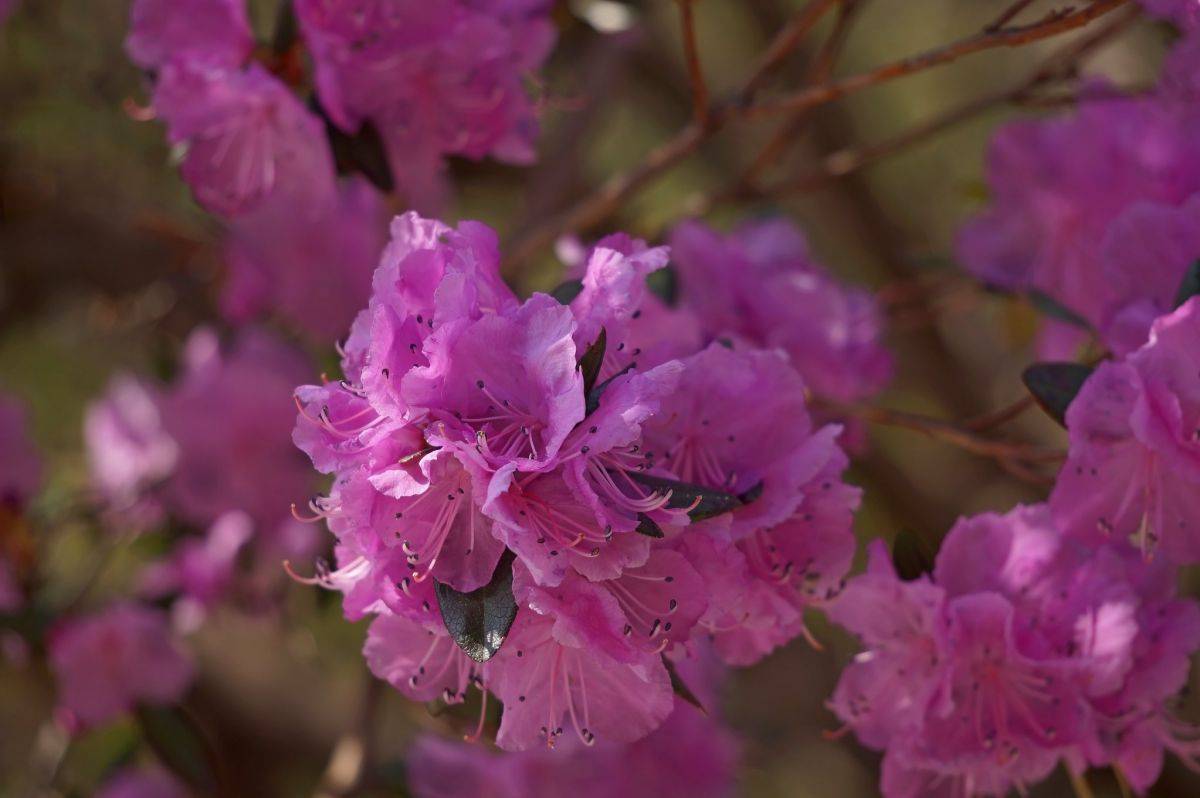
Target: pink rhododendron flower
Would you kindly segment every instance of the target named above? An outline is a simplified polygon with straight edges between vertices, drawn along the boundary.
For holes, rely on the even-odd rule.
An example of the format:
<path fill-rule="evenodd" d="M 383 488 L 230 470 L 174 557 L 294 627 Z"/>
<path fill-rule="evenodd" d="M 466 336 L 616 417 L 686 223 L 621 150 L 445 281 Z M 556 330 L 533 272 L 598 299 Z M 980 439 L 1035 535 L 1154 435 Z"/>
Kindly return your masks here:
<path fill-rule="evenodd" d="M 1102 336 L 1115 355 L 1124 356 L 1146 343 L 1153 320 L 1171 311 L 1187 270 L 1200 259 L 1200 195 L 1179 206 L 1137 202 L 1109 226 L 1101 251 L 1102 279 L 1110 284 L 1117 299 L 1103 314 Z"/>
<path fill-rule="evenodd" d="M 20 506 L 27 502 L 42 486 L 42 466 L 41 457 L 29 434 L 27 412 L 24 404 L 13 396 L 0 392 L 0 505 Z"/>
<path fill-rule="evenodd" d="M 407 199 L 424 207 L 435 207 L 446 190 L 442 182 L 443 159 L 450 154 L 476 159 L 490 156 L 512 163 L 531 163 L 537 129 L 535 109 L 523 85 L 523 77 L 537 69 L 549 53 L 556 33 L 546 14 L 548 3 L 494 3 L 459 0 L 434 4 L 372 0 L 300 0 L 295 9 L 315 63 L 317 92 L 325 109 L 339 126 L 353 134 L 365 120 L 373 123 L 382 136 L 394 177 Z"/>
<path fill-rule="evenodd" d="M 154 110 L 167 124 L 169 142 L 184 149 L 181 171 L 199 203 L 212 212 L 230 217 L 259 207 L 270 195 L 277 194 L 291 204 L 290 211 L 301 219 L 315 217 L 326 198 L 335 196 L 333 161 L 322 123 L 288 88 L 257 63 L 242 70 L 207 59 L 181 59 L 168 62 L 159 73 L 153 96 Z"/>
<path fill-rule="evenodd" d="M 683 223 L 672 232 L 670 240 L 675 267 L 679 274 L 681 303 L 697 313 L 710 340 L 734 337 L 755 346 L 783 349 L 815 395 L 840 401 L 858 401 L 879 392 L 891 376 L 891 357 L 881 342 L 883 324 L 878 307 L 868 292 L 841 285 L 811 258 L 804 235 L 788 221 L 777 219 L 743 224 L 726 237 L 698 222 Z"/>
<path fill-rule="evenodd" d="M 499 279 L 496 236 L 477 222 L 449 226 L 410 214 L 397 218 L 373 281 L 372 297 L 342 347 L 344 380 L 298 388 L 295 442 L 334 483 L 330 495 L 313 500 L 312 511 L 336 535 L 336 569 L 320 566 L 309 581 L 343 593 L 343 611 L 350 620 L 375 615 L 364 652 L 373 672 L 416 700 L 462 701 L 471 684 L 505 704 L 496 743 L 506 749 L 633 742 L 658 728 L 677 705 L 663 655 L 683 661 L 710 635 L 724 660 L 746 665 L 805 631 L 802 612 L 835 596 L 854 552 L 850 523 L 858 492 L 840 482 L 847 460 L 837 445 L 837 425 L 814 430 L 806 411 L 804 383 L 783 352 L 701 344 L 665 329 L 673 314 L 646 290 L 646 275 L 666 265 L 667 253 L 623 236 L 608 237 L 582 258 L 581 290 L 567 302 L 540 293 L 520 302 Z M 446 596 L 485 589 L 485 596 L 502 597 L 511 570 L 511 628 L 489 629 L 486 662 L 467 658 L 468 644 L 448 633 Z"/>
<path fill-rule="evenodd" d="M 505 705 L 496 744 L 509 750 L 523 750 L 539 746 L 553 746 L 566 733 L 588 746 L 598 739 L 615 742 L 629 742 L 645 736 L 663 723 L 675 704 L 669 676 L 659 656 L 643 649 L 623 635 L 623 617 L 615 599 L 581 579 L 573 585 L 576 592 L 570 599 L 579 605 L 574 612 L 559 615 L 539 614 L 537 609 L 521 611 L 510 632 L 509 637 L 489 670 L 489 686 Z"/>
<path fill-rule="evenodd" d="M 1162 310 L 1163 294 L 1177 289 L 1181 273 L 1180 260 L 1193 235 L 1186 210 L 1174 216 L 1168 210 L 1183 205 L 1200 189 L 1200 159 L 1194 158 L 1190 132 L 1194 126 L 1194 47 L 1186 41 L 1168 61 L 1159 88 L 1138 98 L 1118 96 L 1099 84 L 1069 113 L 1038 120 L 1023 120 L 1006 125 L 993 138 L 987 166 L 991 198 L 990 208 L 961 228 L 956 251 L 968 270 L 987 283 L 1010 290 L 1038 290 L 1081 317 L 1099 332 L 1107 345 L 1123 351 L 1141 344 L 1136 335 L 1146 329 L 1146 304 Z M 1055 345 L 1049 356 L 1068 357 L 1080 339 L 1079 331 L 1056 322 L 1049 326 L 1043 346 Z"/>
<path fill-rule="evenodd" d="M 194 523 L 206 526 L 228 511 L 239 510 L 252 517 L 264 544 L 290 549 L 296 545 L 287 507 L 310 494 L 311 481 L 307 468 L 290 443 L 290 408 L 292 386 L 310 371 L 303 355 L 263 330 L 244 330 L 225 353 L 212 331 L 202 329 L 194 332 L 187 342 L 185 371 L 164 395 L 161 410 L 166 428 L 179 449 L 176 467 L 163 490 L 171 511 Z"/>
<path fill-rule="evenodd" d="M 1164 749 L 1188 759 L 1196 752 L 1166 708 L 1168 698 L 1182 687 L 1190 654 L 1200 647 L 1200 606 L 1174 599 L 1173 576 L 1165 567 L 1146 563 L 1130 545 L 1106 542 L 1094 547 L 1058 532 L 1048 507 L 1040 505 L 962 519 L 943 543 L 932 578 L 900 582 L 881 544 L 873 546 L 868 574 L 854 579 L 830 608 L 830 617 L 854 631 L 867 647 L 843 674 L 830 706 L 866 746 L 885 749 L 883 789 L 886 796 L 998 794 L 1042 780 L 1062 760 L 1078 772 L 1089 765 L 1130 764 L 1135 785 L 1142 790 L 1156 779 Z"/>
<path fill-rule="evenodd" d="M 1152 325 L 1149 342 L 1122 362 L 1104 362 L 1093 372 L 1066 413 L 1071 447 L 1050 501 L 1057 520 L 1066 532 L 1088 538 L 1135 538 L 1138 546 L 1148 555 L 1159 551 L 1174 562 L 1189 563 L 1200 560 L 1200 374 L 1196 342 L 1200 333 L 1200 299 L 1194 298 Z"/>
<path fill-rule="evenodd" d="M 95 794 L 95 798 L 187 798 L 189 794 L 186 786 L 167 770 L 156 766 L 142 767 L 130 766 L 122 769 L 106 781 Z"/>
<path fill-rule="evenodd" d="M 225 317 L 240 324 L 268 312 L 277 313 L 289 323 L 323 340 L 334 339 L 349 327 L 356 313 L 366 304 L 376 263 L 387 237 L 382 196 L 362 178 L 352 178 L 344 182 L 333 199 L 310 215 L 297 212 L 290 202 L 271 202 L 271 208 L 233 218 L 226 245 L 226 260 L 230 272 L 222 292 L 221 304 Z"/>
<path fill-rule="evenodd" d="M 738 758 L 736 738 L 716 721 L 685 705 L 679 705 L 659 729 L 638 742 L 579 750 L 543 751 L 497 754 L 479 746 L 427 736 L 420 739 L 408 753 L 410 784 L 417 798 L 473 798 L 484 795 L 499 798 L 547 798 L 564 795 L 594 798 L 657 796 L 664 798 L 726 798 L 734 794 L 734 769 Z"/>
<path fill-rule="evenodd" d="M 124 522 L 134 523 L 136 519 L 147 523 L 156 520 L 160 513 L 159 503 L 152 497 L 153 490 L 171 474 L 178 457 L 178 445 L 164 427 L 161 410 L 161 395 L 158 389 L 132 376 L 120 375 L 112 379 L 103 398 L 95 401 L 87 408 L 84 418 L 84 440 L 88 457 L 91 480 L 110 511 L 116 512 Z"/>
<path fill-rule="evenodd" d="M 804 383 L 781 352 L 734 349 L 715 343 L 685 360 L 678 388 L 663 400 L 661 411 L 646 423 L 645 448 L 646 460 L 687 482 L 736 494 L 761 493 L 757 499 L 732 513 L 734 537 L 741 538 L 754 528 L 770 527 L 789 518 L 802 501 L 802 487 L 822 469 L 836 448 L 836 427 L 814 432 L 806 409 Z M 753 404 L 755 412 L 746 411 Z"/>
<path fill-rule="evenodd" d="M 239 511 L 230 511 L 219 517 L 203 538 L 189 537 L 180 541 L 168 557 L 147 567 L 141 575 L 141 591 L 148 597 L 180 596 L 174 607 L 178 626 L 191 630 L 208 609 L 224 596 L 232 582 L 238 555 L 253 536 L 254 524 L 249 516 Z"/>
<path fill-rule="evenodd" d="M 120 603 L 92 615 L 63 621 L 51 633 L 49 640 L 50 663 L 58 682 L 60 705 L 85 726 L 101 725 L 132 709 L 139 703 L 172 704 L 180 698 L 192 681 L 192 664 L 171 637 L 165 615 L 161 612 L 130 603 Z"/>
<path fill-rule="evenodd" d="M 125 46 L 131 60 L 145 69 L 160 69 L 170 60 L 200 58 L 231 67 L 238 67 L 250 54 L 255 44 L 243 0 L 135 0 L 130 10 L 130 27 Z"/>

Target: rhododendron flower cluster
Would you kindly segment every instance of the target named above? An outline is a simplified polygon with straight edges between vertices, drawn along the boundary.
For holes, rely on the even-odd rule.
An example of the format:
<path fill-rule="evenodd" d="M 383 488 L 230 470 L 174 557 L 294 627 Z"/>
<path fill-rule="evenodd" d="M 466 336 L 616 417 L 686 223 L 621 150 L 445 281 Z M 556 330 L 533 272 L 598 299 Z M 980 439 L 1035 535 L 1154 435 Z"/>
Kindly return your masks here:
<path fill-rule="evenodd" d="M 738 758 L 738 743 L 734 735 L 692 705 L 679 704 L 659 729 L 637 742 L 621 745 L 599 745 L 593 749 L 564 741 L 564 750 L 495 754 L 478 745 L 426 736 L 411 747 L 408 758 L 413 792 L 419 798 L 469 798 L 485 794 L 505 798 L 547 798 L 569 794 L 583 798 L 604 798 L 617 795 L 652 795 L 667 798 L 723 798 L 734 794 L 734 772 Z M 688 684 L 698 684 L 694 669 L 687 670 Z"/>
<path fill-rule="evenodd" d="M 165 613 L 131 603 L 118 603 L 92 615 L 65 620 L 51 632 L 49 640 L 50 662 L 58 681 L 60 705 L 84 728 L 108 722 L 142 704 L 156 705 L 176 703 L 193 679 L 193 668 L 189 659 L 173 640 Z"/>
<path fill-rule="evenodd" d="M 251 327 L 242 331 L 224 346 L 212 329 L 196 329 L 184 345 L 182 373 L 166 387 L 132 376 L 115 376 L 106 395 L 92 404 L 86 413 L 84 431 L 94 488 L 102 501 L 107 526 L 121 532 L 148 530 L 170 517 L 206 534 L 184 536 L 166 559 L 151 566 L 140 578 L 146 597 L 179 596 L 184 603 L 178 608 L 189 625 L 229 589 L 239 555 L 251 541 L 258 558 L 273 564 L 281 557 L 310 554 L 317 542 L 312 530 L 289 515 L 287 506 L 311 492 L 311 473 L 290 441 L 292 385 L 311 370 L 304 355 L 267 331 Z"/>
<path fill-rule="evenodd" d="M 372 298 L 342 347 L 344 380 L 299 388 L 295 441 L 334 482 L 332 492 L 311 502 L 337 538 L 337 569 L 319 572 L 313 581 L 343 592 L 347 617 L 374 615 L 364 653 L 373 671 L 415 700 L 463 701 L 471 684 L 497 697 L 505 706 L 496 742 L 510 751 L 555 744 L 565 733 L 583 743 L 635 741 L 658 728 L 676 707 L 667 658 L 686 658 L 694 641 L 710 636 L 724 661 L 744 666 L 804 631 L 803 610 L 833 597 L 854 553 L 851 518 L 859 493 L 841 480 L 847 461 L 837 444 L 838 426 L 814 427 L 805 408 L 805 383 L 784 352 L 739 342 L 664 346 L 678 331 L 648 292 L 645 277 L 668 264 L 668 251 L 622 237 L 607 238 L 591 250 L 576 294 L 565 303 L 542 293 L 521 301 L 499 279 L 496 237 L 473 221 L 454 228 L 409 213 L 393 222 L 392 239 L 375 274 Z"/>
<path fill-rule="evenodd" d="M 549 0 L 512 3 L 504 0 L 445 0 L 435 4 L 401 0 L 295 0 L 295 11 L 315 64 L 316 92 L 331 120 L 346 133 L 356 133 L 365 121 L 374 125 L 382 138 L 388 161 L 403 196 L 424 208 L 436 207 L 445 192 L 442 174 L 445 156 L 454 155 L 477 159 L 490 156 L 509 163 L 526 164 L 535 160 L 536 113 L 523 82 L 545 61 L 555 40 L 555 29 L 548 18 Z"/>
<path fill-rule="evenodd" d="M 1200 648 L 1200 605 L 1175 598 L 1174 576 L 1165 564 L 1149 563 L 1129 544 L 1113 541 L 1090 546 L 1055 529 L 1048 507 L 1040 505 L 960 520 L 943 543 L 932 575 L 905 582 L 898 577 L 881 544 L 873 544 L 867 573 L 853 579 L 829 608 L 830 617 L 856 634 L 866 647 L 845 670 L 829 706 L 866 746 L 884 749 L 883 792 L 888 796 L 1004 794 L 1040 781 L 1062 760 L 1078 773 L 1088 766 L 1116 765 L 1135 788 L 1144 791 L 1157 779 L 1166 750 L 1194 763 L 1200 748 L 1195 732 L 1172 717 L 1168 701 L 1185 685 L 1190 655 Z"/>
<path fill-rule="evenodd" d="M 670 238 L 674 266 L 678 272 L 681 304 L 695 312 L 707 339 L 742 340 L 753 346 L 784 349 L 814 395 L 842 402 L 863 400 L 880 392 L 892 373 L 891 357 L 882 344 L 883 322 L 874 298 L 867 290 L 844 287 L 812 259 L 805 236 L 790 222 L 781 218 L 743 223 L 727 236 L 695 221 L 676 227 Z"/>
<path fill-rule="evenodd" d="M 1148 343 L 1123 360 L 1101 363 L 1084 384 L 1066 414 L 1070 441 L 1069 455 L 1049 502 L 1064 530 L 1085 540 L 1132 539 L 1147 556 L 1159 555 L 1177 564 L 1200 562 L 1200 321 L 1200 298 L 1193 298 L 1174 312 L 1153 322 Z"/>
<path fill-rule="evenodd" d="M 1143 344 L 1152 320 L 1170 309 L 1185 269 L 1200 257 L 1193 196 L 1200 192 L 1200 167 L 1190 135 L 1197 121 L 1197 44 L 1186 39 L 1171 53 L 1158 86 L 1144 95 L 1124 96 L 1103 85 L 1093 85 L 1073 111 L 1044 119 L 1015 121 L 1002 128 L 993 139 L 987 167 L 992 206 L 961 230 L 957 252 L 968 269 L 987 283 L 1010 290 L 1033 290 L 1044 294 L 1094 328 L 1108 348 L 1121 355 Z M 1050 325 L 1045 344 L 1047 356 L 1069 356 L 1080 340 L 1079 331 L 1059 321 Z M 1198 7 L 1193 3 L 1175 3 L 1179 9 Z"/>

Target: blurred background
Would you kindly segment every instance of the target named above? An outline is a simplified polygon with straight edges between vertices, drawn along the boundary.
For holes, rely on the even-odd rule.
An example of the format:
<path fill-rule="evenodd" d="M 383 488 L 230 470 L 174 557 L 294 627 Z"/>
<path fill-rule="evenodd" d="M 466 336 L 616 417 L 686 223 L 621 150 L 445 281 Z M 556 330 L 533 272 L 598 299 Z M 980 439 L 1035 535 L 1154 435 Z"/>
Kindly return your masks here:
<path fill-rule="evenodd" d="M 169 375 L 184 339 L 198 323 L 220 324 L 215 304 L 223 276 L 220 224 L 194 204 L 174 165 L 160 125 L 128 113 L 148 101 L 145 81 L 121 50 L 129 9 L 121 0 L 23 0 L 0 31 L 0 386 L 27 401 L 52 481 L 34 506 L 36 555 L 50 595 L 72 596 L 94 576 L 93 600 L 122 592 L 140 563 L 159 554 L 163 545 L 148 536 L 114 552 L 102 531 L 75 506 L 88 481 L 80 434 L 82 411 L 117 370 Z M 718 225 L 776 210 L 801 224 L 819 261 L 842 279 L 878 290 L 887 304 L 898 375 L 880 404 L 948 419 L 970 418 L 1018 400 L 1038 317 L 1026 303 L 986 293 L 955 268 L 949 246 L 954 231 L 985 199 L 982 158 L 991 131 L 1007 118 L 1046 110 L 1001 104 L 841 179 L 811 181 L 771 198 L 730 197 L 726 190 L 779 131 L 779 119 L 730 126 L 590 232 L 622 230 L 653 237 L 693 209 Z M 369 718 L 377 762 L 399 764 L 409 741 L 424 728 L 445 731 L 468 721 L 432 715 L 369 678 L 359 650 L 366 625 L 345 623 L 336 596 L 289 583 L 278 607 L 219 609 L 190 642 L 200 661 L 200 681 L 188 700 L 248 795 L 311 795 L 339 741 Z M 555 8 L 561 38 L 547 69 L 539 164 L 526 168 L 453 161 L 453 204 L 443 219 L 481 219 L 512 241 L 673 135 L 687 120 L 692 108 L 675 3 L 572 0 Z M 848 738 L 832 743 L 821 736 L 837 722 L 822 706 L 854 644 L 815 617 L 811 626 L 824 652 L 798 640 L 754 668 L 733 673 L 722 703 L 725 715 L 745 744 L 739 787 L 745 796 L 826 798 L 877 794 L 878 758 Z M 866 490 L 856 527 L 861 540 L 890 539 L 903 529 L 935 542 L 960 515 L 1042 498 L 1045 488 L 1020 482 L 994 464 L 905 430 L 872 429 L 870 446 L 848 477 Z M 1042 55 L 1063 45 L 1057 38 L 1034 46 L 985 53 L 818 108 L 781 138 L 787 149 L 762 175 L 768 183 L 802 176 L 845 147 L 877 144 L 971 100 L 1021 83 Z M 49 769 L 59 794 L 88 795 L 113 763 L 131 755 L 138 733 L 131 721 L 83 736 L 62 756 L 48 724 L 55 692 L 48 673 L 0 659 L 0 796 L 30 794 Z M 861 0 L 834 73 L 847 74 L 977 32 L 1012 0 Z M 703 68 L 715 97 L 727 96 L 744 80 L 762 47 L 801 2 L 797 0 L 701 0 L 695 7 Z M 1167 27 L 1140 20 L 1088 58 L 1085 71 L 1134 87 L 1151 82 L 1172 34 Z M 562 276 L 551 251 L 514 263 L 506 275 L 520 291 L 549 288 Z M 1062 431 L 1033 411 L 1006 429 L 1012 437 L 1062 445 Z M 1154 796 L 1198 796 L 1200 780 L 1171 759 Z M 776 86 L 799 85 L 832 18 L 783 67 Z M 252 0 L 252 18 L 262 39 L 269 38 L 276 1 Z M 1047 796 L 1070 794 L 1061 774 L 1036 791 Z M 1098 773 L 1092 780 L 1097 795 L 1117 795 L 1115 782 Z M 307 344 L 318 362 L 330 362 L 330 348 Z M 1036 2 L 1030 18 L 1061 4 Z M 1200 719 L 1193 700 L 1184 716 Z"/>

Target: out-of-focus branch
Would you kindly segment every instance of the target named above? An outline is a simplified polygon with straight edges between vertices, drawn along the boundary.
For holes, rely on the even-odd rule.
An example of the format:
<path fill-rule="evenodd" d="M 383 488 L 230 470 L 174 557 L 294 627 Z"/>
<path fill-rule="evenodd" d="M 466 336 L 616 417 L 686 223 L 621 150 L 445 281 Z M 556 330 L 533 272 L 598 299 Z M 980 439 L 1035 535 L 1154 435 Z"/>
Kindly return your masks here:
<path fill-rule="evenodd" d="M 787 57 L 795 51 L 803 40 L 827 12 L 840 3 L 853 6 L 858 0 L 812 0 L 805 7 L 796 12 L 775 37 L 760 57 L 749 78 L 744 85 L 739 95 L 739 101 L 743 104 L 750 104 L 757 93 Z"/>
<path fill-rule="evenodd" d="M 565 232 L 583 230 L 600 222 L 644 186 L 695 152 L 699 146 L 733 119 L 750 118 L 809 109 L 866 89 L 989 49 L 1019 46 L 1075 30 L 1129 2 L 1125 0 L 1097 0 L 1079 11 L 1057 12 L 1034 24 L 981 33 L 930 51 L 839 80 L 827 81 L 770 101 L 746 102 L 755 93 L 749 89 L 796 45 L 789 44 L 794 38 L 798 42 L 815 24 L 819 16 L 805 27 L 785 26 L 766 49 L 767 56 L 731 101 L 712 106 L 703 124 L 692 120 L 672 138 L 646 155 L 641 162 L 611 178 L 572 207 L 519 237 L 510 247 L 510 263 L 520 263 L 548 245 Z M 834 3 L 814 0 L 818 8 L 832 8 Z"/>
<path fill-rule="evenodd" d="M 709 118 L 709 92 L 700 61 L 693 6 L 696 0 L 676 0 L 680 10 L 684 54 L 692 92 L 694 125 L 701 126 L 706 125 Z"/>
<path fill-rule="evenodd" d="M 1024 10 L 1035 2 L 1035 0 L 1017 0 L 1004 11 L 990 24 L 984 29 L 988 31 L 995 31 L 1002 28 L 1014 19 Z"/>
<path fill-rule="evenodd" d="M 847 0 L 841 5 L 834 28 L 814 60 L 807 74 L 807 83 L 812 84 L 821 83 L 829 79 L 855 19 L 865 0 Z M 756 184 L 764 172 L 779 159 L 795 140 L 798 131 L 808 117 L 808 111 L 800 111 L 782 123 L 734 186 L 750 186 Z"/>
<path fill-rule="evenodd" d="M 1138 17 L 1137 9 L 1131 8 L 1091 35 L 1051 55 L 1029 76 L 1016 85 L 975 98 L 883 141 L 855 148 L 846 148 L 829 154 L 810 170 L 768 186 L 756 188 L 751 181 L 744 180 L 724 192 L 694 200 L 688 209 L 693 214 L 705 212 L 714 205 L 726 201 L 778 196 L 814 190 L 870 164 L 920 144 L 956 126 L 1003 105 L 1041 105 L 1045 98 L 1038 90 L 1069 75 L 1076 69 L 1081 58 L 1123 30 Z M 1115 96 L 1129 96 L 1123 93 Z"/>
<path fill-rule="evenodd" d="M 838 404 L 820 401 L 820 406 L 829 408 L 833 413 L 848 416 L 882 426 L 896 427 L 921 433 L 931 438 L 977 455 L 994 458 L 1002 463 L 1013 464 L 1023 470 L 1038 463 L 1053 463 L 1063 460 L 1064 452 L 1056 449 L 1048 449 L 1032 444 L 987 437 L 962 426 L 928 416 L 864 404 Z"/>
<path fill-rule="evenodd" d="M 1126 4 L 1130 0 L 1097 0 L 1079 11 L 1054 12 L 1038 22 L 1027 25 L 983 32 L 949 44 L 845 78 L 806 88 L 785 96 L 756 103 L 739 110 L 739 115 L 748 118 L 804 109 L 829 102 L 869 88 L 955 61 L 966 56 L 991 49 L 1020 46 L 1049 38 L 1081 28 L 1090 22 Z"/>

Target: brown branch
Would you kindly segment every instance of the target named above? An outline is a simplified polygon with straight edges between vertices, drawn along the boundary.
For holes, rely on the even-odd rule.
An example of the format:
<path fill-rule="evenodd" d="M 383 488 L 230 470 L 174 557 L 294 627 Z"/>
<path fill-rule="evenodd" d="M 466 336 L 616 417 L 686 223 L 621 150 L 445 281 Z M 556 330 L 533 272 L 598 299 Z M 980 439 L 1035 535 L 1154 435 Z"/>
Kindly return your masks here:
<path fill-rule="evenodd" d="M 700 60 L 693 9 L 696 0 L 676 0 L 680 11 L 684 53 L 692 91 L 694 124 L 702 128 L 709 122 L 709 93 Z"/>
<path fill-rule="evenodd" d="M 835 413 L 858 418 L 873 424 L 912 430 L 969 452 L 1003 461 L 1010 461 L 1025 464 L 1047 463 L 1060 461 L 1066 455 L 1060 450 L 1048 449 L 1031 444 L 992 438 L 977 433 L 963 426 L 927 416 L 868 405 L 844 405 L 825 402 L 819 402 Z"/>
<path fill-rule="evenodd" d="M 747 183 L 725 196 L 719 196 L 717 200 L 774 196 L 806 191 L 821 187 L 872 163 L 905 150 L 1001 105 L 1039 105 L 1042 99 L 1034 93 L 1041 87 L 1072 72 L 1081 58 L 1126 27 L 1138 17 L 1137 8 L 1129 8 L 1127 13 L 1120 15 L 1091 35 L 1051 55 L 1029 77 L 1013 87 L 978 97 L 882 142 L 857 148 L 847 148 L 827 155 L 818 166 L 805 173 L 758 190 Z"/>
<path fill-rule="evenodd" d="M 1033 4 L 1036 0 L 1018 0 L 1009 7 L 996 19 L 985 28 L 986 31 L 996 31 L 1001 29 L 1010 22 L 1029 6 Z"/>
<path fill-rule="evenodd" d="M 811 85 L 827 81 L 843 48 L 853 22 L 862 6 L 862 0 L 846 0 L 840 8 L 834 29 L 815 58 L 807 76 L 807 83 Z M 753 186 L 768 168 L 779 159 L 796 138 L 797 132 L 808 116 L 808 111 L 800 111 L 782 123 L 735 185 L 744 186 Z"/>
<path fill-rule="evenodd" d="M 1027 394 L 1020 399 L 995 411 L 978 416 L 965 422 L 963 426 L 973 432 L 983 432 L 1002 425 L 1020 416 L 1027 410 L 1034 406 L 1035 400 L 1031 394 Z"/>
<path fill-rule="evenodd" d="M 749 118 L 808 108 L 835 100 L 877 85 L 955 61 L 968 55 L 996 48 L 1021 46 L 1075 30 L 1126 4 L 1130 0 L 1097 0 L 1080 11 L 1052 14 L 1037 23 L 994 31 L 986 31 L 946 45 L 839 80 L 812 87 L 775 99 L 753 104 L 740 110 L 740 115 Z"/>
<path fill-rule="evenodd" d="M 1130 0 L 1097 0 L 1083 10 L 1050 17 L 1032 25 L 979 34 L 939 48 L 850 77 L 813 86 L 771 101 L 747 104 L 741 99 L 752 94 L 746 90 L 774 66 L 775 60 L 765 60 L 751 76 L 733 101 L 712 107 L 704 124 L 698 124 L 693 120 L 668 141 L 646 155 L 643 160 L 626 171 L 615 175 L 572 207 L 519 237 L 509 246 L 510 264 L 523 262 L 565 232 L 583 230 L 600 222 L 642 187 L 686 158 L 734 118 L 750 118 L 782 112 L 796 112 L 823 104 L 874 86 L 955 60 L 968 54 L 1004 46 L 1012 47 L 1041 40 L 1076 29 L 1125 4 Z M 784 57 L 791 50 L 786 45 L 796 33 L 790 25 L 783 29 L 767 49 L 768 54 L 782 52 Z"/>
<path fill-rule="evenodd" d="M 739 101 L 743 104 L 749 104 L 762 86 L 790 54 L 795 51 L 802 41 L 828 11 L 844 0 L 812 0 L 806 6 L 795 13 L 788 22 L 779 32 L 760 57 L 739 95 Z"/>

